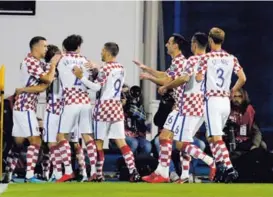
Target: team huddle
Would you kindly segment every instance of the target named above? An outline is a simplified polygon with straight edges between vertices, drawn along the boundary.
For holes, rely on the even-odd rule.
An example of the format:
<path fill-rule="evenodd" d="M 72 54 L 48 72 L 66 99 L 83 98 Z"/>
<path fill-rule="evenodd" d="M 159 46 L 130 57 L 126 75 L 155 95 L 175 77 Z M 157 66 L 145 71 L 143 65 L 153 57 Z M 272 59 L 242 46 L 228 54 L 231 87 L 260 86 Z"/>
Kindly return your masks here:
<path fill-rule="evenodd" d="M 137 61 L 133 62 L 145 71 L 139 75 L 141 79 L 150 81 L 160 86 L 158 92 L 163 95 L 170 89 L 174 90 L 175 107 L 168 117 L 160 136 L 160 144 L 159 163 L 156 170 L 150 175 L 141 178 L 136 168 L 133 153 L 125 141 L 124 116 L 121 101 L 121 93 L 125 75 L 124 67 L 116 61 L 119 50 L 118 44 L 111 42 L 105 43 L 101 53 L 103 65 L 96 65 L 79 54 L 83 41 L 80 35 L 72 35 L 63 40 L 63 51 L 52 45 L 47 45 L 46 39 L 42 37 L 34 37 L 30 42 L 31 51 L 22 63 L 20 68 L 21 78 L 21 87 L 16 90 L 17 96 L 13 110 L 13 119 L 14 125 L 12 133 L 15 142 L 8 156 L 6 170 L 5 182 L 12 182 L 12 175 L 15 168 L 25 139 L 27 138 L 30 144 L 27 149 L 27 165 L 25 182 L 42 182 L 33 174 L 38 158 L 41 144 L 41 140 L 36 113 L 39 93 L 45 91 L 47 96 L 47 104 L 44 121 L 43 141 L 48 145 L 53 171 L 50 179 L 60 183 L 74 179 L 71 161 L 71 148 L 69 142 L 74 142 L 81 175 L 81 181 L 100 182 L 104 180 L 103 173 L 104 156 L 103 147 L 103 142 L 106 137 L 115 141 L 123 156 L 130 175 L 130 182 L 137 182 L 141 180 L 152 183 L 170 182 L 169 173 L 173 139 L 180 154 L 182 173 L 177 183 L 187 182 L 189 178 L 189 168 L 191 157 L 203 160 L 210 168 L 209 180 L 216 181 L 223 178 L 226 183 L 238 178 L 238 174 L 230 161 L 228 151 L 222 139 L 222 131 L 230 112 L 230 95 L 242 87 L 247 79 L 236 57 L 224 51 L 221 47 L 225 37 L 224 31 L 218 28 L 212 28 L 208 36 L 204 33 L 195 33 L 191 41 L 191 50 L 194 55 L 187 59 L 183 55 L 181 50 L 186 41 L 180 34 L 173 34 L 165 45 L 172 60 L 172 65 L 164 72 L 155 70 Z M 194 136 L 204 121 L 206 125 L 207 135 L 213 157 L 208 156 L 196 146 L 192 144 Z M 91 170 L 87 176 L 83 151 L 79 143 L 79 137 L 84 141 Z M 92 109 L 89 91 L 96 92 L 95 107 Z M 238 76 L 238 80 L 230 91 L 232 71 Z M 212 52 L 205 53 L 208 44 Z M 62 165 L 65 169 L 63 174 Z"/>

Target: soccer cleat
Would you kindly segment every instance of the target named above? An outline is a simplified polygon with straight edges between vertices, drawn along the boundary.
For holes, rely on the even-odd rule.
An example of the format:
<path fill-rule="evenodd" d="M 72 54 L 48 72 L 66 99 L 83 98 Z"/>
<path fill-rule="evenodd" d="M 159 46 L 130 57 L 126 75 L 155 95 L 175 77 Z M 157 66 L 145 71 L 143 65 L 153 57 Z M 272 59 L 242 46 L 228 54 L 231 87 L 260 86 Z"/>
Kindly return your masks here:
<path fill-rule="evenodd" d="M 130 173 L 130 182 L 140 182 L 141 181 L 141 177 L 136 169 L 134 169 L 132 173 L 131 175 Z"/>
<path fill-rule="evenodd" d="M 224 178 L 225 172 L 226 171 L 225 167 L 222 163 L 218 163 L 217 165 L 216 163 L 216 173 L 213 181 L 217 183 L 222 182 L 224 182 Z"/>
<path fill-rule="evenodd" d="M 12 177 L 12 176 L 10 172 L 5 174 L 4 178 L 1 183 L 10 183 L 12 180 L 13 182 Z"/>
<path fill-rule="evenodd" d="M 87 176 L 79 175 L 77 179 L 78 182 L 88 182 L 88 177 Z"/>
<path fill-rule="evenodd" d="M 233 168 L 231 168 L 226 171 L 227 175 L 225 178 L 225 183 L 231 183 L 235 181 L 238 177 L 239 176 L 237 171 Z"/>
<path fill-rule="evenodd" d="M 88 182 L 97 182 L 98 181 L 97 176 L 98 175 L 94 174 L 90 176 L 88 180 Z"/>
<path fill-rule="evenodd" d="M 216 167 L 214 163 L 212 164 L 214 165 L 210 166 L 209 180 L 212 181 L 213 181 L 216 174 Z"/>
<path fill-rule="evenodd" d="M 104 182 L 105 180 L 104 176 L 102 175 L 97 175 L 96 181 L 99 182 Z"/>
<path fill-rule="evenodd" d="M 56 181 L 58 184 L 58 182 L 62 182 L 71 181 L 74 177 L 74 173 L 73 173 L 69 175 L 68 174 L 64 174 L 61 178 Z"/>
<path fill-rule="evenodd" d="M 44 183 L 46 182 L 35 177 L 30 178 L 29 179 L 27 178 L 26 177 L 24 182 L 27 183 Z"/>
<path fill-rule="evenodd" d="M 158 175 L 156 174 L 153 172 L 153 173 L 147 176 L 143 176 L 142 179 L 144 181 L 150 183 L 152 183 L 152 180 Z"/>
<path fill-rule="evenodd" d="M 189 183 L 189 177 L 187 178 L 179 179 L 176 181 L 174 182 L 178 184 Z"/>
<path fill-rule="evenodd" d="M 156 175 L 152 181 L 151 183 L 169 183 L 170 181 L 170 179 L 168 178 L 164 178 L 164 177 L 160 175 Z"/>
<path fill-rule="evenodd" d="M 171 182 L 175 182 L 179 180 L 180 178 L 176 172 L 171 172 L 170 174 L 170 178 Z"/>

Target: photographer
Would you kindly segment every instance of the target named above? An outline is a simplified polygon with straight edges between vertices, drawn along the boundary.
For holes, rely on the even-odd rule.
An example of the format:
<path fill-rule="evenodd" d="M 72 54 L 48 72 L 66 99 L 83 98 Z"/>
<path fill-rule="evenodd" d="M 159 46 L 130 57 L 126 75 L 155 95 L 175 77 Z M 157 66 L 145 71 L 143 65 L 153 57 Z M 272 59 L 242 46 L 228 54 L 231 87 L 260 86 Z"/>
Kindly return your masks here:
<path fill-rule="evenodd" d="M 146 139 L 146 134 L 147 128 L 145 124 L 146 116 L 141 96 L 141 91 L 140 87 L 136 86 L 131 87 L 131 88 L 127 85 L 124 84 L 122 88 L 122 92 L 121 101 L 123 105 L 125 120 L 124 122 L 125 126 L 125 133 L 126 137 L 125 139 L 128 145 L 131 149 L 134 154 L 141 154 L 150 155 L 152 147 L 150 142 Z M 114 148 L 113 144 L 111 142 L 109 147 Z"/>
<path fill-rule="evenodd" d="M 224 140 L 230 152 L 230 157 L 234 166 L 238 172 L 240 176 L 239 177 L 238 182 L 267 182 L 272 179 L 273 155 L 267 151 L 267 147 L 264 141 L 262 141 L 262 134 L 255 120 L 255 111 L 253 107 L 250 103 L 248 95 L 246 91 L 242 89 L 233 93 L 231 103 L 231 112 L 225 127 L 224 130 L 225 136 Z"/>

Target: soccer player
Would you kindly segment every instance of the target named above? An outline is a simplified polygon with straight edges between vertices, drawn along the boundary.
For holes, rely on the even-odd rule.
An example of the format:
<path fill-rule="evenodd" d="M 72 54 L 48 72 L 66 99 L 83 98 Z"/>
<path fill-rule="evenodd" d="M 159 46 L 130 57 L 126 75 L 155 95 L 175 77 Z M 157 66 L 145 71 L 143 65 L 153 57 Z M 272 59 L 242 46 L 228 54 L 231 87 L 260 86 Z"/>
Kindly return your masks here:
<path fill-rule="evenodd" d="M 82 37 L 78 35 L 71 35 L 66 38 L 63 42 L 63 46 L 66 52 L 61 59 L 58 65 L 59 79 L 60 77 L 61 84 L 63 91 L 64 108 L 60 118 L 59 129 L 59 133 L 57 137 L 58 142 L 65 168 L 65 174 L 56 182 L 63 182 L 74 178 L 74 174 L 72 170 L 71 161 L 71 149 L 69 144 L 64 135 L 74 132 L 74 127 L 78 128 L 81 135 L 86 145 L 88 155 L 90 163 L 91 169 L 90 179 L 96 178 L 96 162 L 97 156 L 96 145 L 91 135 L 92 131 L 91 124 L 91 101 L 90 101 L 86 86 L 83 85 L 79 79 L 74 76 L 73 72 L 73 68 L 77 66 L 82 69 L 85 76 L 89 78 L 89 74 L 83 65 L 88 61 L 80 53 L 81 46 L 83 42 Z"/>
<path fill-rule="evenodd" d="M 41 142 L 40 135 L 36 113 L 36 109 L 38 98 L 39 93 L 20 93 L 15 102 L 13 110 L 13 120 L 14 124 L 12 134 L 15 140 L 15 144 L 9 154 L 8 158 L 8 162 L 6 170 L 6 176 L 3 182 L 8 182 L 12 179 L 12 174 L 16 166 L 21 149 L 25 138 L 29 139 L 30 144 L 27 150 L 27 168 L 25 180 L 27 182 L 41 182 L 34 175 L 34 171 L 38 158 L 40 147 Z M 47 43 L 45 38 L 37 36 L 31 39 L 29 46 L 30 46 L 31 51 L 24 60 L 20 66 L 21 82 L 22 87 L 34 86 L 42 82 L 46 84 L 50 84 L 54 78 L 56 66 L 60 58 L 60 55 L 57 55 L 52 58 L 50 64 L 50 70 L 46 73 L 43 69 L 44 63 L 40 60 L 44 58 L 47 51 Z"/>
<path fill-rule="evenodd" d="M 195 79 L 200 80 L 204 79 L 205 108 L 205 120 L 208 134 L 211 138 L 212 143 L 211 148 L 215 159 L 224 163 L 226 169 L 226 175 L 225 182 L 231 182 L 239 176 L 233 167 L 229 157 L 229 153 L 222 138 L 223 132 L 222 132 L 230 112 L 230 94 L 240 89 L 246 81 L 246 76 L 236 57 L 228 53 L 222 49 L 222 45 L 225 39 L 225 32 L 219 28 L 215 27 L 210 30 L 208 40 L 211 51 L 201 58 L 200 67 Z M 238 76 L 238 80 L 231 90 L 230 90 L 232 71 Z"/>
<path fill-rule="evenodd" d="M 164 94 L 168 89 L 172 89 L 184 84 L 183 90 L 183 94 L 179 103 L 183 103 L 179 111 L 180 113 L 178 117 L 170 116 L 165 125 L 165 128 L 170 126 L 174 118 L 176 118 L 177 122 L 174 126 L 174 139 L 177 141 L 183 143 L 177 143 L 177 147 L 181 151 L 186 153 L 197 159 L 200 159 L 211 167 L 209 179 L 212 181 L 214 177 L 216 169 L 214 160 L 208 156 L 202 151 L 197 147 L 191 143 L 193 142 L 193 137 L 203 123 L 204 122 L 203 113 L 203 101 L 204 97 L 201 85 L 201 82 L 197 82 L 195 78 L 195 74 L 199 66 L 199 62 L 202 57 L 206 52 L 206 48 L 208 43 L 208 36 L 204 33 L 198 32 L 192 37 L 191 44 L 191 50 L 194 55 L 190 57 L 187 61 L 186 67 L 180 74 L 181 76 L 177 78 L 173 81 L 159 88 L 159 93 Z M 181 162 L 182 168 L 182 173 L 179 182 L 182 183 L 186 182 L 189 178 L 189 168 L 190 160 L 184 157 Z"/>
<path fill-rule="evenodd" d="M 49 158 L 45 155 L 44 155 L 42 164 L 46 180 L 48 180 L 49 175 L 50 161 L 53 165 L 53 170 L 52 181 L 58 179 L 62 177 L 62 160 L 59 149 L 57 145 L 57 138 L 58 128 L 57 126 L 59 123 L 60 114 L 62 110 L 62 92 L 59 86 L 60 82 L 58 76 L 58 72 L 55 72 L 55 78 L 51 84 L 40 84 L 35 86 L 31 86 L 22 88 L 17 88 L 16 90 L 17 94 L 24 92 L 27 93 L 39 93 L 47 90 L 46 95 L 47 104 L 45 114 L 44 116 L 46 121 L 42 121 L 44 130 L 43 135 L 43 140 L 47 145 L 49 149 Z M 56 45 L 48 45 L 46 54 L 44 59 L 46 63 L 44 70 L 48 71 L 50 69 L 50 65 L 49 63 L 52 58 L 55 54 L 61 54 L 61 52 Z"/>
<path fill-rule="evenodd" d="M 74 70 L 74 74 L 81 80 L 81 82 L 91 89 L 95 91 L 99 91 L 97 99 L 95 105 L 93 116 L 94 122 L 94 130 L 97 148 L 98 149 L 97 174 L 96 181 L 103 181 L 103 176 L 102 174 L 104 161 L 103 142 L 106 136 L 109 139 L 114 139 L 124 158 L 126 164 L 129 170 L 131 182 L 136 182 L 140 180 L 140 176 L 136 169 L 134 160 L 134 156 L 130 148 L 126 143 L 125 139 L 124 118 L 124 114 L 122 105 L 121 100 L 121 93 L 122 87 L 124 83 L 125 72 L 123 66 L 115 60 L 117 55 L 118 55 L 119 49 L 118 45 L 115 43 L 109 42 L 104 45 L 101 53 L 102 61 L 106 63 L 100 68 L 97 78 L 94 83 L 93 83 L 85 77 L 84 78 L 83 73 L 77 66 Z"/>
<path fill-rule="evenodd" d="M 175 126 L 179 113 L 178 109 L 181 108 L 180 98 L 182 98 L 183 86 L 180 86 L 174 89 L 174 93 L 175 105 L 173 111 L 169 115 L 165 123 L 167 124 L 169 120 L 170 122 L 166 128 L 164 125 L 164 128 L 160 134 L 159 138 L 160 144 L 159 163 L 157 168 L 154 173 L 148 176 L 142 177 L 143 180 L 147 182 L 169 182 L 169 168 L 171 157 L 172 149 L 173 133 L 175 130 L 174 126 Z M 182 53 L 182 48 L 186 41 L 182 35 L 178 34 L 173 34 L 169 39 L 166 44 L 167 52 L 172 58 L 172 63 L 170 67 L 164 72 L 155 70 L 147 66 L 136 61 L 133 61 L 145 72 L 140 75 L 140 78 L 143 79 L 149 80 L 161 86 L 168 83 L 179 76 L 186 64 L 186 59 Z"/>

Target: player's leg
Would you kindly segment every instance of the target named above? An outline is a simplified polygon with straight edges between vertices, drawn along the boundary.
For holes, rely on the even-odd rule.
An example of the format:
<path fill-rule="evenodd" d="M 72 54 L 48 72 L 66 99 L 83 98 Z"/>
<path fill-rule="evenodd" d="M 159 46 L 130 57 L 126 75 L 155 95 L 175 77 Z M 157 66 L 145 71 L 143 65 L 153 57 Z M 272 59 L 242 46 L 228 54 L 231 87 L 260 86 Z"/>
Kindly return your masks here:
<path fill-rule="evenodd" d="M 129 169 L 130 179 L 131 182 L 136 182 L 140 180 L 140 176 L 137 170 L 135 165 L 135 161 L 133 153 L 130 148 L 127 144 L 125 140 L 125 134 L 124 123 L 123 121 L 120 121 L 116 122 L 112 122 L 110 125 L 109 129 L 109 133 L 108 138 L 110 139 L 114 139 L 116 144 L 120 150 L 122 154 L 127 167 Z"/>
<path fill-rule="evenodd" d="M 169 182 L 169 168 L 171 160 L 172 146 L 173 137 L 173 133 L 179 124 L 177 124 L 181 121 L 179 119 L 179 115 L 178 111 L 173 110 L 168 116 L 165 122 L 164 127 L 159 136 L 160 151 L 159 152 L 159 163 L 156 170 L 152 174 L 148 176 L 142 177 L 142 181 L 143 180 L 147 182 L 152 182 L 156 179 L 157 182 Z"/>
<path fill-rule="evenodd" d="M 14 137 L 14 142 L 11 149 L 8 154 L 7 159 L 7 164 L 5 170 L 5 175 L 3 181 L 3 183 L 10 183 L 8 182 L 13 181 L 12 178 L 13 173 L 16 167 L 21 151 L 23 147 L 23 143 L 25 139 L 26 138 L 20 137 Z"/>
<path fill-rule="evenodd" d="M 228 98 L 213 97 L 206 101 L 205 108 L 205 119 L 209 136 L 211 136 L 215 151 L 215 157 L 217 161 L 221 161 L 224 165 L 228 171 L 228 172 L 235 173 L 234 169 L 230 160 L 228 151 L 224 142 L 222 138 L 224 125 L 223 116 L 228 116 L 228 115 L 230 111 L 230 103 Z"/>
<path fill-rule="evenodd" d="M 62 182 L 70 180 L 74 178 L 74 174 L 72 169 L 71 158 L 71 148 L 69 143 L 67 139 L 68 134 L 72 132 L 75 125 L 78 125 L 78 119 L 80 110 L 78 105 L 70 105 L 64 107 L 63 112 L 60 116 L 59 126 L 57 138 L 58 144 L 62 159 L 65 169 L 65 173 L 62 177 L 62 178 L 58 179 L 57 182 Z"/>
<path fill-rule="evenodd" d="M 57 141 L 58 127 L 60 119 L 60 116 L 56 114 L 53 114 L 47 111 L 45 113 L 44 126 L 44 130 L 43 141 L 48 144 L 47 145 L 49 150 L 49 157 L 53 167 L 53 172 L 51 177 L 49 180 L 52 182 L 57 180 L 61 178 L 62 176 L 62 160 L 61 155 Z"/>
<path fill-rule="evenodd" d="M 196 125 L 198 125 L 200 121 L 201 117 L 195 116 L 183 116 L 182 121 L 182 125 L 179 131 L 175 132 L 174 139 L 178 141 L 182 141 L 183 142 L 182 151 L 186 153 L 196 159 L 200 159 L 210 167 L 210 174 L 209 179 L 212 180 L 214 179 L 216 169 L 214 159 L 204 153 L 200 148 L 193 144 L 192 145 L 193 139 L 193 134 L 195 134 L 197 129 Z"/>
<path fill-rule="evenodd" d="M 85 155 L 83 150 L 82 147 L 79 142 L 80 138 L 80 134 L 78 125 L 74 127 L 74 132 L 70 133 L 69 136 L 69 141 L 73 144 L 75 152 L 79 167 L 80 175 L 79 173 L 78 180 L 80 182 L 84 182 L 88 181 L 87 173 L 86 170 Z"/>
<path fill-rule="evenodd" d="M 82 134 L 82 138 L 85 143 L 88 157 L 90 162 L 91 171 L 90 172 L 90 177 L 91 177 L 95 178 L 97 175 L 96 171 L 97 155 L 96 143 L 91 135 L 93 132 L 91 126 L 91 118 L 92 112 L 91 105 L 83 105 L 80 113 L 79 128 L 80 133 Z"/>
<path fill-rule="evenodd" d="M 90 178 L 90 181 L 97 181 L 99 182 L 104 181 L 103 172 L 103 167 L 105 159 L 103 148 L 103 143 L 109 129 L 109 124 L 106 122 L 97 121 L 93 120 L 94 136 L 96 144 L 97 150 L 97 160 L 96 167 L 97 175 L 96 180 L 91 180 Z"/>

